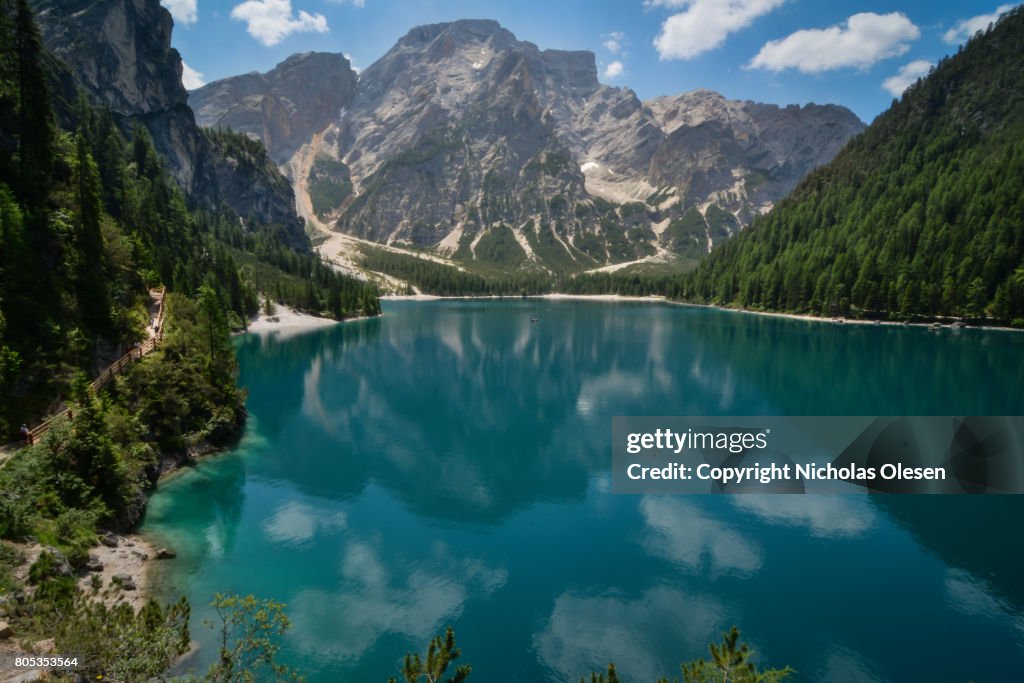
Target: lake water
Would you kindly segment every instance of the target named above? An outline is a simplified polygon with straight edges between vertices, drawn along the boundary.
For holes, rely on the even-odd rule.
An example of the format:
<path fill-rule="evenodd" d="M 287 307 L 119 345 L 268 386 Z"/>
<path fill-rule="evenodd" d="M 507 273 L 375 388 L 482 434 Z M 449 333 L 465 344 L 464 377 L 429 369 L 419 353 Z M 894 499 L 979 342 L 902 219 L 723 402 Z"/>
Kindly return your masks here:
<path fill-rule="evenodd" d="M 384 318 L 350 323 L 287 338 L 246 336 L 239 339 L 240 381 L 249 391 L 250 422 L 238 447 L 167 483 L 155 494 L 143 529 L 176 548 L 179 558 L 159 565 L 166 598 L 185 593 L 193 604 L 193 636 L 205 646 L 200 665 L 213 654 L 212 633 L 201 625 L 214 592 L 250 593 L 286 602 L 293 627 L 285 640 L 284 659 L 315 681 L 386 681 L 407 650 L 423 650 L 430 637 L 451 624 L 476 682 L 570 681 L 613 660 L 627 682 L 679 675 L 678 663 L 706 654 L 706 645 L 735 623 L 766 664 L 794 666 L 805 681 L 999 681 L 1019 678 L 1024 653 L 1024 496 L 980 497 L 619 496 L 609 493 L 611 415 L 1021 414 L 1024 404 L 1024 334 L 824 324 L 659 304 L 526 300 L 386 303 Z"/>

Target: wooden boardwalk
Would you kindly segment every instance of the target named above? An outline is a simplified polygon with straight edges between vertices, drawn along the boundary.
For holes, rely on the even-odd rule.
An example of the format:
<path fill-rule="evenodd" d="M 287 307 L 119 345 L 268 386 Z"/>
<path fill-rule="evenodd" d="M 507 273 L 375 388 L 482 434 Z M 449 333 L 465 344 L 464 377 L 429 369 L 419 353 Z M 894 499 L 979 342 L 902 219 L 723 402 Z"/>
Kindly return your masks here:
<path fill-rule="evenodd" d="M 150 290 L 151 301 L 157 310 L 152 322 L 147 329 L 148 339 L 130 350 L 105 369 L 91 383 L 92 390 L 96 391 L 103 387 L 112 379 L 133 363 L 156 350 L 163 339 L 164 329 L 164 298 L 166 291 L 166 287 L 162 287 L 158 290 Z M 65 416 L 73 420 L 73 408 L 65 407 L 64 409 L 52 415 L 30 430 L 26 438 L 27 443 L 31 445 L 35 443 L 50 430 L 55 420 Z"/>

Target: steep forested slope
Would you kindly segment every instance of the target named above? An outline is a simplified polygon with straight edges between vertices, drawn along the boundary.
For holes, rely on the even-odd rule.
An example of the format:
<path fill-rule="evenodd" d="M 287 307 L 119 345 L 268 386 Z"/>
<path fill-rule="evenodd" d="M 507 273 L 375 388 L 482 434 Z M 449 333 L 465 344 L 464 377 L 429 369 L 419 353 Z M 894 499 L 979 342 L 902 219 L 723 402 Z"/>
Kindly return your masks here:
<path fill-rule="evenodd" d="M 68 111 L 68 93 L 54 94 L 54 69 L 67 69 L 45 49 L 28 1 L 0 0 L 0 323 L 0 435 L 6 440 L 21 422 L 34 423 L 67 394 L 76 371 L 91 376 L 147 333 L 149 290 L 164 285 L 171 292 L 195 298 L 205 284 L 214 293 L 228 323 L 237 328 L 258 309 L 260 292 L 299 308 L 336 317 L 379 311 L 375 292 L 362 283 L 337 275 L 310 252 L 295 251 L 283 221 L 262 224 L 251 218 L 243 224 L 231 210 L 190 212 L 185 196 L 146 128 L 135 124 L 125 136 L 115 114 L 81 90 Z M 235 175 L 224 171 L 221 185 L 269 175 L 247 170 L 272 167 L 261 144 L 238 134 L 218 133 L 207 136 L 208 145 L 230 161 Z M 271 208 L 253 205 L 250 214 L 269 213 Z"/>
<path fill-rule="evenodd" d="M 1024 312 L 1024 10 L 1016 8 L 985 33 L 970 40 L 955 56 L 944 58 L 927 78 L 912 86 L 860 136 L 854 139 L 831 163 L 813 173 L 779 206 L 738 238 L 717 249 L 673 295 L 748 307 L 821 313 L 882 312 L 894 315 L 935 315 L 1021 319 Z"/>

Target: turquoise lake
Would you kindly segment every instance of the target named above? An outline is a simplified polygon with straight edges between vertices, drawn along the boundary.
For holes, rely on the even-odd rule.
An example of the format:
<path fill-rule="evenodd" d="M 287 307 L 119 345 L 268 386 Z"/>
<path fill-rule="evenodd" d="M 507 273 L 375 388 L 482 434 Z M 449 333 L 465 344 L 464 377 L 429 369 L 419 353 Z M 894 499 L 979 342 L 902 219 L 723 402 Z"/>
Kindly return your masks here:
<path fill-rule="evenodd" d="M 612 415 L 1008 415 L 1024 411 L 1024 334 L 825 324 L 661 304 L 533 300 L 387 302 L 384 317 L 288 335 L 239 338 L 240 383 L 248 388 L 250 420 L 237 448 L 169 481 L 153 496 L 143 530 L 175 548 L 179 558 L 158 565 L 164 598 L 187 595 L 193 606 L 192 636 L 203 646 L 195 666 L 204 669 L 214 651 L 213 633 L 202 625 L 214 592 L 250 594 L 286 602 L 293 627 L 284 640 L 283 661 L 304 671 L 309 681 L 383 682 L 397 674 L 405 651 L 423 651 L 431 636 L 452 625 L 475 682 L 571 681 L 614 660 L 625 682 L 678 676 L 680 662 L 698 657 L 734 623 L 765 665 L 794 666 L 803 681 L 999 681 L 1019 679 L 1024 652 L 1024 496 L 624 496 L 610 493 Z"/>

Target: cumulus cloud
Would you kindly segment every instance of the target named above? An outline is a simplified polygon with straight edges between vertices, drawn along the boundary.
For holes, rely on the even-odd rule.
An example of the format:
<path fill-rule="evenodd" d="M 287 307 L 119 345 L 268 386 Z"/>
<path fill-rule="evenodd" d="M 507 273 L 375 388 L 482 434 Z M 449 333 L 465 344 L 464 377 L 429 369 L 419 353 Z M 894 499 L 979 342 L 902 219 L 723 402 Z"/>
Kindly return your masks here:
<path fill-rule="evenodd" d="M 201 87 L 206 84 L 203 78 L 203 73 L 192 68 L 182 60 L 182 85 L 188 90 L 193 90 Z"/>
<path fill-rule="evenodd" d="M 654 43 L 661 60 L 689 59 L 720 46 L 727 36 L 744 28 L 757 19 L 783 4 L 786 0 L 648 0 L 647 7 L 679 8 L 684 10 L 666 18 Z"/>
<path fill-rule="evenodd" d="M 301 10 L 296 14 L 293 10 L 290 0 L 247 0 L 233 8 L 231 18 L 246 22 L 248 33 L 265 46 L 273 46 L 291 34 L 301 32 L 313 32 L 324 33 L 328 31 L 327 19 L 320 13 L 312 14 Z"/>
<path fill-rule="evenodd" d="M 604 71 L 605 77 L 611 79 L 615 78 L 623 73 L 624 69 L 624 66 L 621 61 L 613 61 L 607 65 Z"/>
<path fill-rule="evenodd" d="M 776 71 L 793 68 L 805 73 L 814 73 L 846 67 L 866 68 L 883 59 L 904 54 L 909 48 L 908 43 L 920 37 L 920 30 L 902 13 L 894 12 L 889 14 L 861 13 L 853 15 L 843 24 L 821 29 L 800 30 L 782 39 L 768 42 L 750 62 L 747 68 L 758 68 Z"/>
<path fill-rule="evenodd" d="M 927 75 L 933 64 L 926 60 L 915 60 L 902 67 L 897 74 L 888 78 L 883 82 L 882 87 L 888 91 L 895 97 L 899 97 L 906 89 L 920 78 Z"/>
<path fill-rule="evenodd" d="M 198 20 L 197 4 L 197 0 L 161 0 L 161 5 L 168 9 L 172 16 L 176 24 L 189 25 L 194 23 Z"/>
<path fill-rule="evenodd" d="M 603 46 L 610 52 L 616 55 L 624 53 L 629 43 L 624 33 L 620 31 L 616 31 L 611 33 L 602 35 L 603 41 Z"/>
<path fill-rule="evenodd" d="M 944 34 L 943 39 L 946 43 L 955 45 L 965 41 L 971 37 L 977 32 L 986 30 L 989 25 L 993 23 L 1003 14 L 1011 10 L 1015 5 L 1006 4 L 999 6 L 992 14 L 983 14 L 959 21 L 954 27 L 950 29 Z"/>

